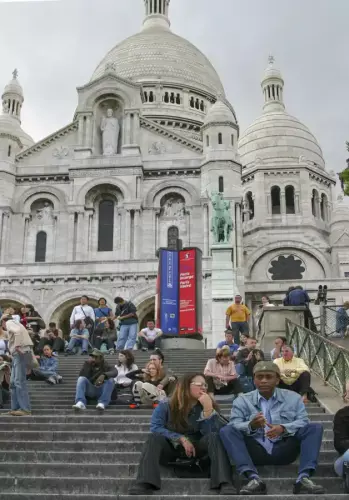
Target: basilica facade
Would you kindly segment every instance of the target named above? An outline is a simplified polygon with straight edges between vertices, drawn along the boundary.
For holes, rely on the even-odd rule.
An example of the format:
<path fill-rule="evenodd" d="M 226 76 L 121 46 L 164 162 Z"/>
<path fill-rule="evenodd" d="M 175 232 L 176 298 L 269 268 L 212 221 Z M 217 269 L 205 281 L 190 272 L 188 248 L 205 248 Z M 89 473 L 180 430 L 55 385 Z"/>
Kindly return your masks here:
<path fill-rule="evenodd" d="M 231 236 L 232 266 L 247 305 L 253 308 L 265 293 L 277 304 L 290 284 L 301 284 L 314 296 L 319 284 L 328 284 L 330 300 L 337 303 L 349 298 L 349 211 L 342 198 L 334 195 L 335 174 L 327 171 L 320 146 L 308 128 L 286 111 L 283 94 L 284 80 L 272 57 L 263 77 L 261 94 L 264 104 L 259 117 L 246 131 L 240 131 L 236 114 L 225 93 L 222 82 L 209 60 L 189 42 L 173 33 L 170 27 L 169 0 L 144 0 L 146 13 L 141 31 L 115 46 L 98 65 L 90 81 L 77 89 L 77 105 L 71 123 L 36 144 L 21 128 L 21 114 L 24 96 L 16 70 L 2 95 L 3 112 L 0 118 L 0 304 L 32 303 L 45 319 L 63 323 L 81 294 L 89 295 L 93 305 L 100 296 L 111 302 L 116 294 L 130 299 L 137 305 L 141 324 L 154 314 L 155 286 L 158 264 L 156 251 L 181 239 L 184 246 L 201 248 L 203 256 L 204 333 L 210 346 L 214 294 L 212 288 L 212 193 L 222 193 L 229 204 L 233 227 Z M 225 299 L 232 300 L 233 289 Z"/>

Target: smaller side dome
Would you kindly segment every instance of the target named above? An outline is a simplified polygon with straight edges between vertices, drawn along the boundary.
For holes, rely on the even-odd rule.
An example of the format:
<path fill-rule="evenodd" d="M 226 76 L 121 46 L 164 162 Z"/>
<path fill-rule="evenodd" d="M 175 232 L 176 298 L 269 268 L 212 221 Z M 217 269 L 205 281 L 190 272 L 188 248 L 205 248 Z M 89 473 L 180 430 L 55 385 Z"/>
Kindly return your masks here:
<path fill-rule="evenodd" d="M 339 222 L 344 222 L 347 227 L 349 227 L 349 205 L 345 202 L 343 194 L 339 194 L 337 197 L 337 201 L 334 203 L 333 210 L 331 216 L 331 225 L 333 225 Z"/>
<path fill-rule="evenodd" d="M 24 98 L 22 86 L 20 84 L 17 78 L 18 76 L 18 72 L 16 68 L 13 72 L 13 77 L 11 81 L 6 85 L 3 94 L 4 97 L 7 94 L 16 94 L 20 97 Z"/>
<path fill-rule="evenodd" d="M 233 113 L 227 105 L 223 101 L 219 99 L 209 110 L 205 118 L 204 123 L 204 127 L 207 127 L 208 125 L 221 123 L 224 122 L 228 122 L 234 125 L 237 125 L 236 119 Z"/>

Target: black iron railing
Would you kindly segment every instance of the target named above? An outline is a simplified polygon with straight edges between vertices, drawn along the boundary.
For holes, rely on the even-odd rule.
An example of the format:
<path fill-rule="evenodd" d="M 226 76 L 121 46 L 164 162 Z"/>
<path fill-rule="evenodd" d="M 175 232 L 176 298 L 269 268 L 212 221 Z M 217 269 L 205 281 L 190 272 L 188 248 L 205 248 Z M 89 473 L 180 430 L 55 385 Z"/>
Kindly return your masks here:
<path fill-rule="evenodd" d="M 324 382 L 332 387 L 338 394 L 343 395 L 345 391 L 346 382 L 349 381 L 349 350 L 340 346 L 318 334 L 286 319 L 286 334 L 289 345 L 294 345 L 298 356 L 302 358 L 313 372 L 321 378 Z"/>

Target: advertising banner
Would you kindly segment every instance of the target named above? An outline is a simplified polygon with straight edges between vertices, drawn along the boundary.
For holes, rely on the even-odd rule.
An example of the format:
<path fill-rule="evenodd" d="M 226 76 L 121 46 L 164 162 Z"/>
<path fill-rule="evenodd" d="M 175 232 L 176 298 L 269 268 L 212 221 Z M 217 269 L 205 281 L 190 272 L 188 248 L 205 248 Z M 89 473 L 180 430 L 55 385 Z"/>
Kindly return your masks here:
<path fill-rule="evenodd" d="M 179 331 L 180 335 L 188 335 L 197 333 L 196 299 L 196 249 L 189 249 L 187 250 L 183 250 L 179 252 Z"/>
<path fill-rule="evenodd" d="M 179 299 L 178 268 L 178 251 L 160 249 L 160 327 L 164 334 L 173 335 L 178 335 L 179 331 L 178 303 Z"/>

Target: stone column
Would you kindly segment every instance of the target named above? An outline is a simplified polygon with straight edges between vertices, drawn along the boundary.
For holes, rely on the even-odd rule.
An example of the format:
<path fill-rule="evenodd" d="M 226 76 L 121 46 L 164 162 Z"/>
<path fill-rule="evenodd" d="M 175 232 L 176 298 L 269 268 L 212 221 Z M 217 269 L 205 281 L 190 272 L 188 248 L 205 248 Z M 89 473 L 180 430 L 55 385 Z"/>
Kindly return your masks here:
<path fill-rule="evenodd" d="M 268 214 L 271 215 L 272 215 L 272 206 L 271 195 L 269 192 L 267 195 L 267 204 Z"/>
<path fill-rule="evenodd" d="M 84 260 L 85 256 L 85 211 L 78 211 L 77 214 L 77 230 L 76 253 L 76 261 L 80 261 Z"/>
<path fill-rule="evenodd" d="M 285 192 L 286 191 L 282 190 L 280 192 L 280 211 L 281 215 L 285 215 L 286 213 L 286 203 Z"/>
<path fill-rule="evenodd" d="M 140 254 L 140 250 L 139 246 L 142 244 L 141 233 L 141 225 L 140 221 L 141 219 L 141 215 L 140 210 L 135 209 L 134 214 L 134 235 L 133 239 L 134 245 L 133 254 L 133 258 L 137 260 L 138 259 Z"/>
<path fill-rule="evenodd" d="M 84 139 L 83 135 L 84 129 L 84 124 L 83 117 L 84 116 L 80 115 L 78 121 L 78 146 L 80 146 L 81 147 L 84 143 Z"/>
<path fill-rule="evenodd" d="M 126 209 L 124 213 L 124 260 L 130 260 L 130 254 L 131 226 L 131 214 L 129 209 Z"/>
<path fill-rule="evenodd" d="M 133 114 L 134 114 L 133 125 L 133 143 L 138 145 L 140 141 L 140 116 L 139 111 L 135 110 Z"/>
<path fill-rule="evenodd" d="M 298 214 L 300 213 L 300 194 L 299 192 L 295 192 L 295 213 Z"/>
<path fill-rule="evenodd" d="M 23 214 L 25 218 L 24 219 L 24 229 L 23 240 L 22 259 L 22 263 L 26 263 L 27 253 L 28 233 L 29 229 L 29 225 L 32 218 L 31 214 Z M 1 232 L 1 228 L 0 230 Z"/>
<path fill-rule="evenodd" d="M 125 111 L 124 120 L 124 129 L 123 127 L 124 132 L 124 136 L 123 145 L 130 145 L 131 141 L 131 120 L 130 113 L 129 111 Z"/>
<path fill-rule="evenodd" d="M 72 262 L 74 260 L 73 256 L 75 241 L 75 212 L 69 212 L 68 215 L 68 227 L 67 248 L 67 260 L 68 262 Z"/>
<path fill-rule="evenodd" d="M 236 240 L 237 244 L 236 253 L 236 261 L 235 266 L 237 269 L 237 267 L 241 268 L 243 265 L 243 242 L 242 231 L 241 210 L 241 204 L 237 203 L 235 206 L 236 222 Z"/>
<path fill-rule="evenodd" d="M 1 248 L 0 261 L 3 265 L 7 259 L 8 251 L 9 235 L 9 231 L 10 213 L 9 211 L 4 211 L 2 214 L 2 227 L 1 244 Z"/>
<path fill-rule="evenodd" d="M 208 204 L 209 203 L 205 202 L 202 206 L 203 210 L 203 218 L 204 238 L 204 249 L 203 256 L 208 258 L 209 254 L 209 232 L 208 211 Z"/>
<path fill-rule="evenodd" d="M 91 114 L 87 116 L 86 121 L 86 127 L 85 146 L 87 147 L 91 147 L 91 142 L 92 144 L 91 137 L 91 128 L 92 116 Z"/>

